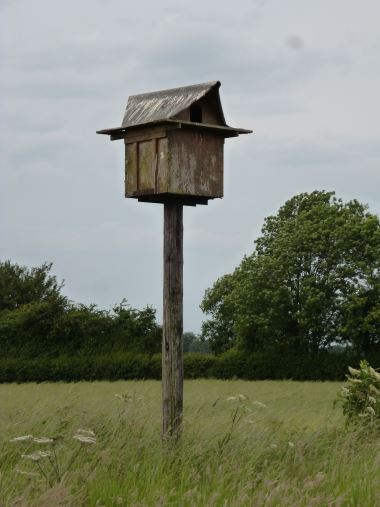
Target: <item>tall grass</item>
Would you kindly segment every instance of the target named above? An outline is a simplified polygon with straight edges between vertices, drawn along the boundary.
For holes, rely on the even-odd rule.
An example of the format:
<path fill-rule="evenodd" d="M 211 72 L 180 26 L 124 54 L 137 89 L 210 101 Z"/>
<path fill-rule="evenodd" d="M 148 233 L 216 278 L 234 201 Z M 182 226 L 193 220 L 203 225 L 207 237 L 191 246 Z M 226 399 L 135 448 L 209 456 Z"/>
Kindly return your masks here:
<path fill-rule="evenodd" d="M 346 428 L 340 409 L 333 409 L 333 402 L 340 387 L 339 383 L 262 382 L 195 380 L 185 382 L 184 436 L 177 446 L 163 448 L 160 437 L 160 383 L 155 381 L 6 385 L 0 385 L 0 506 L 42 507 L 69 506 L 254 506 L 380 506 L 380 458 L 379 435 L 374 431 Z M 46 478 L 34 461 L 20 458 L 36 450 L 56 452 L 59 475 L 48 458 L 40 461 Z M 29 439 L 23 442 L 9 442 L 13 438 L 22 435 L 54 437 L 54 444 L 39 444 Z M 94 431 L 97 443 L 85 443 L 72 438 L 79 428 Z"/>

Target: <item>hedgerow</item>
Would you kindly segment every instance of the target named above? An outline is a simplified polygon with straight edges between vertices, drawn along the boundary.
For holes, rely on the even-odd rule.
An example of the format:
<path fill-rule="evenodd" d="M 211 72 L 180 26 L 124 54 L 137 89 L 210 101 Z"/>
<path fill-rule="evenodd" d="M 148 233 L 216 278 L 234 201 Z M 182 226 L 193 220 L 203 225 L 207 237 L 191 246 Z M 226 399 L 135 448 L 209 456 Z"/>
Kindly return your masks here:
<path fill-rule="evenodd" d="M 185 354 L 184 359 L 185 377 L 190 379 L 201 378 L 260 380 L 273 379 L 273 380 L 290 379 L 299 381 L 310 380 L 344 380 L 348 365 L 358 366 L 361 358 L 349 354 L 325 352 L 314 356 L 296 355 L 282 356 L 259 354 L 248 355 L 238 351 L 231 350 L 218 356 L 202 354 Z M 87 355 L 27 358 L 0 358 L 0 382 L 27 382 L 62 381 L 66 382 L 104 380 L 161 379 L 161 354 L 114 353 L 112 354 L 91 356 Z M 380 357 L 367 358 L 375 368 L 380 366 Z"/>

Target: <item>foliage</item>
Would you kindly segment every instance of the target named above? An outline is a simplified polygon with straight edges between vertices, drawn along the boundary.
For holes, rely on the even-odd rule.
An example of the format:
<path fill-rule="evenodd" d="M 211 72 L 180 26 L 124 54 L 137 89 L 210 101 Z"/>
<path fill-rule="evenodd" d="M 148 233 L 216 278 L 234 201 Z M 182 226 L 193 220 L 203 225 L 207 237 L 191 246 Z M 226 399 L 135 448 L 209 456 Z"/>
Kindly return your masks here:
<path fill-rule="evenodd" d="M 44 263 L 39 267 L 29 268 L 21 266 L 16 263 L 12 264 L 9 260 L 0 263 L 0 312 L 16 310 L 24 305 L 42 303 L 53 303 L 61 307 L 65 305 L 67 301 L 65 297 L 60 293 L 64 283 L 59 283 L 54 275 L 49 274 L 53 264 Z"/>
<path fill-rule="evenodd" d="M 203 312 L 211 316 L 212 318 L 202 323 L 202 337 L 210 343 L 211 350 L 216 354 L 222 353 L 232 347 L 235 341 L 235 336 L 234 327 L 236 316 L 235 305 L 234 300 L 231 296 L 234 292 L 235 287 L 237 283 L 237 277 L 233 275 L 225 275 L 217 280 L 212 288 L 207 290 L 200 306 Z"/>
<path fill-rule="evenodd" d="M 73 447 L 74 448 L 65 469 L 61 468 L 58 457 L 59 450 L 62 450 L 62 436 L 56 437 L 33 437 L 33 435 L 25 435 L 13 437 L 10 441 L 20 447 L 23 452 L 20 456 L 25 465 L 28 461 L 33 468 L 29 471 L 22 471 L 22 474 L 30 478 L 34 478 L 39 477 L 45 480 L 48 487 L 53 487 L 53 485 L 62 481 L 64 477 L 68 474 L 81 454 L 86 453 L 89 446 L 96 444 L 96 434 L 91 430 L 78 429 L 72 437 L 71 442 L 65 443 L 64 448 Z M 75 448 L 72 444 L 73 444 L 72 439 L 76 441 Z M 31 444 L 34 448 L 28 449 Z M 24 446 L 28 446 L 26 452 Z M 59 444 L 60 449 L 56 450 Z"/>
<path fill-rule="evenodd" d="M 210 354 L 188 353 L 184 354 L 184 368 L 185 378 L 205 378 L 257 380 L 271 379 L 275 380 L 290 379 L 301 381 L 310 380 L 343 380 L 349 364 L 359 364 L 359 358 L 345 353 L 321 352 L 317 355 L 287 355 L 269 352 L 258 352 L 247 354 L 234 348 L 223 354 L 216 356 Z M 0 383 L 27 382 L 63 381 L 67 382 L 105 380 L 118 380 L 161 379 L 161 354 L 147 354 L 116 351 L 100 355 L 82 354 L 51 357 L 42 356 L 31 358 L 16 357 L 0 359 Z M 380 355 L 369 357 L 373 364 L 380 366 Z"/>
<path fill-rule="evenodd" d="M 348 422 L 361 418 L 365 421 L 373 423 L 376 419 L 380 420 L 380 373 L 373 369 L 367 361 L 364 360 L 360 362 L 359 370 L 349 367 L 349 375 L 347 375 L 347 384 L 341 389 L 339 397 L 342 402 L 343 412 L 346 416 Z"/>
<path fill-rule="evenodd" d="M 183 352 L 186 353 L 190 352 L 191 353 L 209 353 L 209 345 L 208 341 L 202 339 L 193 332 L 184 332 L 183 335 Z"/>
<path fill-rule="evenodd" d="M 101 310 L 95 305 L 76 304 L 68 300 L 60 292 L 63 286 L 57 282 L 56 277 L 50 274 L 52 264 L 45 264 L 31 269 L 7 261 L 0 263 L 0 349 L 4 357 L 31 357 L 44 356 L 48 357 L 83 354 L 97 355 L 121 351 L 153 354 L 159 351 L 161 346 L 161 329 L 155 319 L 155 310 L 148 306 L 141 310 L 130 308 L 125 299 L 111 310 Z"/>
<path fill-rule="evenodd" d="M 355 200 L 344 203 L 335 197 L 333 192 L 316 191 L 297 195 L 285 203 L 276 215 L 266 219 L 254 252 L 249 256 L 245 257 L 233 273 L 220 278 L 205 294 L 201 308 L 211 318 L 203 324 L 203 336 L 209 339 L 213 351 L 219 353 L 234 346 L 247 351 L 276 350 L 314 353 L 327 348 L 337 342 L 345 343 L 355 348 L 357 352 L 365 354 L 377 349 L 380 342 L 380 222 L 378 217 L 370 213 L 366 207 Z"/>

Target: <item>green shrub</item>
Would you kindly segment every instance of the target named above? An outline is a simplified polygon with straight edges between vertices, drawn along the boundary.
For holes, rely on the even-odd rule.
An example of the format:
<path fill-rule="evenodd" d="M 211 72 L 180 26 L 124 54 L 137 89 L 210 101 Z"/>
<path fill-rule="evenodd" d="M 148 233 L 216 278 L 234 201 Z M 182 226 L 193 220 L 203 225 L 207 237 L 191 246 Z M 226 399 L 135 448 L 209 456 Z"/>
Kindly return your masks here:
<path fill-rule="evenodd" d="M 364 360 L 360 362 L 359 370 L 349 367 L 349 375 L 347 375 L 347 383 L 340 391 L 339 396 L 343 406 L 343 411 L 346 416 L 348 422 L 356 420 L 360 418 L 366 421 L 375 422 L 373 421 L 380 418 L 380 374 L 371 367 L 367 361 Z"/>
<path fill-rule="evenodd" d="M 205 355 L 197 353 L 189 353 L 184 355 L 184 370 L 186 378 L 205 378 L 209 377 L 216 360 L 215 356 L 209 355 L 210 354 Z"/>
<path fill-rule="evenodd" d="M 103 310 L 94 305 L 75 304 L 61 294 L 63 284 L 59 284 L 55 276 L 49 274 L 53 265 L 44 263 L 41 267 L 29 268 L 6 261 L 0 261 L 0 353 L 5 357 L 22 358 L 69 356 L 83 355 L 102 356 L 111 353 L 120 353 L 153 354 L 160 351 L 162 331 L 156 320 L 155 311 L 150 305 L 140 310 L 131 308 L 125 299 L 111 310 Z"/>
<path fill-rule="evenodd" d="M 145 354 L 119 353 L 100 356 L 79 356 L 75 357 L 65 356 L 53 358 L 23 359 L 10 358 L 0 360 L 0 383 L 11 382 L 28 382 L 59 381 L 74 382 L 82 380 L 91 381 L 95 380 L 144 379 L 153 379 L 160 378 L 160 372 L 157 367 L 157 358 Z"/>

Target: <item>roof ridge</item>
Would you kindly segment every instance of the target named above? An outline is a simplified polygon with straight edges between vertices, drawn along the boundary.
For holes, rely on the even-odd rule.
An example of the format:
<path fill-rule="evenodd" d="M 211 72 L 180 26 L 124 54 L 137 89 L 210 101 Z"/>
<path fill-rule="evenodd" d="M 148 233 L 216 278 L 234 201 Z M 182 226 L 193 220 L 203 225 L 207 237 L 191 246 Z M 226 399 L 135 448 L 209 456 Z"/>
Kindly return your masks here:
<path fill-rule="evenodd" d="M 153 95 L 155 96 L 163 94 L 172 93 L 176 91 L 183 90 L 191 89 L 199 87 L 212 88 L 216 86 L 220 87 L 221 83 L 218 79 L 217 81 L 213 81 L 195 84 L 190 85 L 186 85 L 172 88 L 159 90 L 155 91 L 147 92 L 131 95 L 130 94 L 129 99 L 133 98 Z"/>

